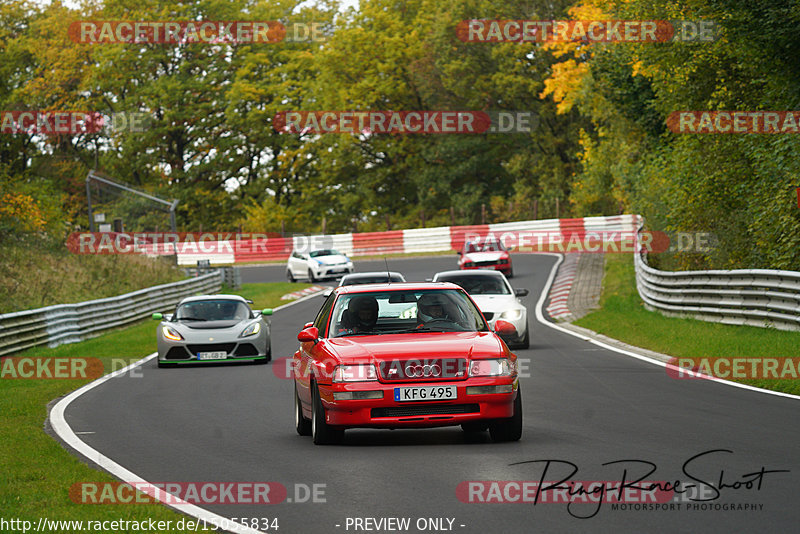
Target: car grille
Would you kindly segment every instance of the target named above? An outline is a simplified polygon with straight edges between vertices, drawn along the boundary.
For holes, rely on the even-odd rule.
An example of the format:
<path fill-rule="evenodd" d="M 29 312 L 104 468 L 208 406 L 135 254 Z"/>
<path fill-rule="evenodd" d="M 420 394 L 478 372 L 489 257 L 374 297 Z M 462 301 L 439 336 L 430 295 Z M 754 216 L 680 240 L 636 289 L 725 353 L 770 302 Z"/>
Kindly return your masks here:
<path fill-rule="evenodd" d="M 467 360 L 463 358 L 439 358 L 437 359 L 426 359 L 392 360 L 380 362 L 379 369 L 382 379 L 388 382 L 406 381 L 428 381 L 462 379 L 467 378 Z"/>
<path fill-rule="evenodd" d="M 165 356 L 165 359 L 170 360 L 181 360 L 190 359 L 191 355 L 187 352 L 185 348 L 176 346 L 171 348 L 170 349 Z"/>
<path fill-rule="evenodd" d="M 375 418 L 386 417 L 402 417 L 432 415 L 443 415 L 456 414 L 477 413 L 481 412 L 478 404 L 456 404 L 454 405 L 424 405 L 372 408 L 371 412 L 371 417 Z"/>
<path fill-rule="evenodd" d="M 477 266 L 491 266 L 500 264 L 500 260 L 492 260 L 490 261 L 480 261 L 475 262 L 473 263 Z"/>
<path fill-rule="evenodd" d="M 487 321 L 491 321 L 493 319 L 494 315 L 494 313 L 492 312 L 483 312 L 483 314 L 485 318 Z"/>
<path fill-rule="evenodd" d="M 249 343 L 241 343 L 236 349 L 234 356 L 257 356 L 259 353 L 255 346 Z"/>
<path fill-rule="evenodd" d="M 236 344 L 234 343 L 219 343 L 217 344 L 188 344 L 187 347 L 190 352 L 195 355 L 200 352 L 224 351 L 229 355 L 234 348 Z"/>

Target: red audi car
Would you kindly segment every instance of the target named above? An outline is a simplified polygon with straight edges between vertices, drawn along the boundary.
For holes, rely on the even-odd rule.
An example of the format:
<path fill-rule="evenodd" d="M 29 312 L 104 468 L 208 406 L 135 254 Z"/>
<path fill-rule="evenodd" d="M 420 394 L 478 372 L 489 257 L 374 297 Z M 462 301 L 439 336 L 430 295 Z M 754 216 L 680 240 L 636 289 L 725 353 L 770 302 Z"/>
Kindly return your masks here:
<path fill-rule="evenodd" d="M 490 238 L 483 242 L 479 241 L 465 241 L 462 251 L 458 253 L 460 257 L 458 263 L 459 269 L 488 269 L 500 271 L 508 278 L 513 278 L 513 270 L 511 258 L 509 252 L 503 244 L 498 240 Z"/>
<path fill-rule="evenodd" d="M 341 442 L 345 429 L 354 427 L 397 428 L 432 427 L 461 425 L 465 432 L 482 432 L 488 429 L 495 442 L 520 440 L 522 432 L 522 408 L 515 356 L 497 334 L 512 335 L 515 330 L 511 323 L 498 319 L 492 332 L 476 305 L 461 287 L 450 283 L 394 283 L 337 287 L 326 300 L 312 323 L 308 323 L 298 336 L 301 346 L 293 357 L 295 421 L 299 435 L 312 435 L 315 445 Z"/>

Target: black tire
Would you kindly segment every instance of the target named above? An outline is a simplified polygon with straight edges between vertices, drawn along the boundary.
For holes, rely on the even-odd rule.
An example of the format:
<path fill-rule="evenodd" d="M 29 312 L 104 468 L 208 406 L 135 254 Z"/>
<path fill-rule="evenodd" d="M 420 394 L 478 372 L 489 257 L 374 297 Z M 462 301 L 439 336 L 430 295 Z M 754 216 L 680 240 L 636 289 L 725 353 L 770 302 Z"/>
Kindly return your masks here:
<path fill-rule="evenodd" d="M 509 269 L 508 274 L 507 273 L 506 278 L 510 279 L 513 278 L 514 274 L 513 273 L 513 268 L 511 269 Z"/>
<path fill-rule="evenodd" d="M 295 418 L 295 424 L 297 433 L 302 436 L 309 436 L 312 434 L 311 421 L 305 418 L 302 412 L 301 402 L 297 393 L 296 384 L 295 383 L 294 392 Z"/>
<path fill-rule="evenodd" d="M 311 431 L 314 444 L 318 445 L 337 444 L 342 441 L 344 434 L 344 430 L 327 424 L 325 420 L 325 414 L 318 388 L 315 385 L 312 391 L 312 410 Z"/>
<path fill-rule="evenodd" d="M 288 282 L 293 283 L 294 283 L 297 281 L 295 277 L 293 275 L 290 269 L 287 269 L 286 274 Z"/>
<path fill-rule="evenodd" d="M 520 440 L 522 435 L 522 412 L 521 389 L 518 389 L 516 398 L 514 404 L 514 414 L 510 418 L 498 420 L 489 425 L 489 429 L 490 435 L 493 441 L 497 443 L 501 442 L 516 441 Z"/>
<path fill-rule="evenodd" d="M 310 283 L 312 283 L 316 282 L 313 272 L 310 268 L 308 271 L 308 279 Z"/>

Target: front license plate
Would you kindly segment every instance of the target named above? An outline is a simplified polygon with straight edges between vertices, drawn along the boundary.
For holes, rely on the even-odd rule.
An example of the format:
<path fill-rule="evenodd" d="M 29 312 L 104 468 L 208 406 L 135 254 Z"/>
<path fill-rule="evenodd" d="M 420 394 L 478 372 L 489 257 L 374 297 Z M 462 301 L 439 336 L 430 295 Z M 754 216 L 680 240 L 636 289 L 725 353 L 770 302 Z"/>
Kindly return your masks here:
<path fill-rule="evenodd" d="M 212 352 L 198 352 L 197 355 L 198 360 L 207 360 L 224 359 L 227 357 L 227 353 L 224 351 L 214 351 Z"/>
<path fill-rule="evenodd" d="M 416 387 L 394 388 L 394 400 L 398 402 L 412 402 L 425 401 L 452 400 L 457 398 L 457 386 L 428 386 L 424 387 Z"/>

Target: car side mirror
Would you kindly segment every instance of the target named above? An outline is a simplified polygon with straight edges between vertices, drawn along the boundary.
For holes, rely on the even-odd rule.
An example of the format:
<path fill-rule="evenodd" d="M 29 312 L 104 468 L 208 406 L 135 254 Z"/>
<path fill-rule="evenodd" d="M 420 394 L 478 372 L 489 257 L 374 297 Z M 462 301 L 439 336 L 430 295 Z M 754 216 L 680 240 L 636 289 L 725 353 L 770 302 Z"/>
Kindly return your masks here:
<path fill-rule="evenodd" d="M 308 322 L 304 324 L 303 329 L 307 329 L 313 326 L 313 322 Z"/>
<path fill-rule="evenodd" d="M 299 333 L 297 337 L 298 341 L 303 342 L 312 342 L 316 343 L 319 338 L 319 333 L 316 327 L 311 326 L 306 328 Z"/>
<path fill-rule="evenodd" d="M 273 315 L 273 309 L 269 308 L 264 308 L 266 309 L 261 310 L 261 314 L 264 315 L 269 316 Z"/>
<path fill-rule="evenodd" d="M 163 320 L 163 314 L 161 313 L 153 313 L 152 315 L 152 319 L 160 321 Z"/>
<path fill-rule="evenodd" d="M 524 297 L 528 295 L 529 294 L 529 290 L 524 288 L 517 288 L 519 289 L 514 289 L 514 293 L 516 297 Z"/>
<path fill-rule="evenodd" d="M 513 324 L 507 321 L 500 319 L 495 321 L 494 329 L 497 334 L 505 336 L 512 336 L 517 334 L 517 330 Z"/>

